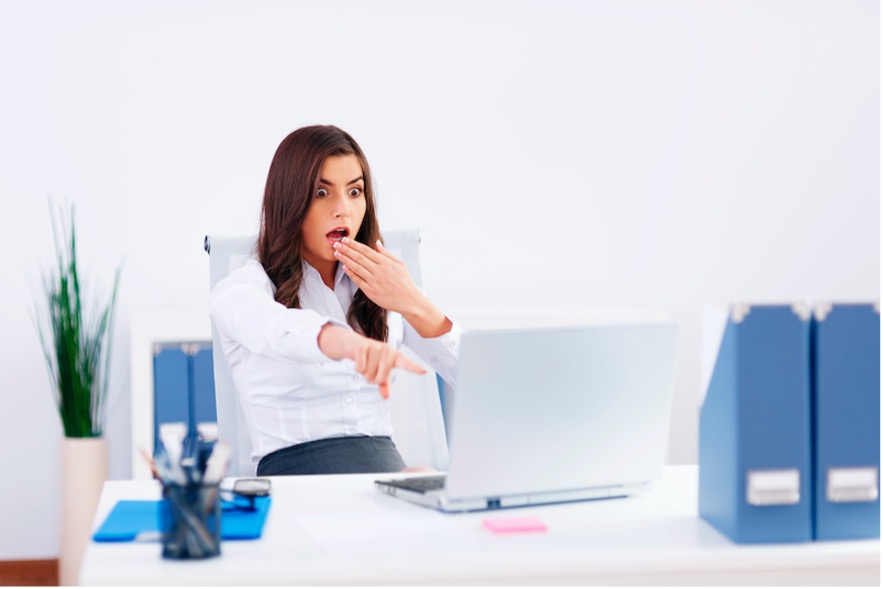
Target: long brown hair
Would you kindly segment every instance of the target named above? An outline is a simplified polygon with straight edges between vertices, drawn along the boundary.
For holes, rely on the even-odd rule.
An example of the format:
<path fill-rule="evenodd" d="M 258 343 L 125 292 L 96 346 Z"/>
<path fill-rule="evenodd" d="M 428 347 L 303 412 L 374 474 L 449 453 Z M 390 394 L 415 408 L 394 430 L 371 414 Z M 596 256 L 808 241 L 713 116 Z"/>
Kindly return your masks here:
<path fill-rule="evenodd" d="M 302 227 L 313 199 L 321 165 L 328 156 L 354 154 L 360 162 L 364 179 L 365 216 L 355 238 L 359 242 L 373 245 L 381 236 L 377 219 L 372 180 L 368 163 L 360 147 L 350 135 L 335 126 L 310 126 L 293 131 L 281 142 L 270 165 L 261 212 L 261 224 L 257 246 L 258 258 L 276 288 L 275 299 L 288 308 L 300 308 L 299 291 L 303 279 L 302 256 L 303 237 Z M 357 290 L 347 316 L 348 325 L 367 336 L 385 342 L 388 336 L 387 311 L 370 300 L 362 291 Z"/>

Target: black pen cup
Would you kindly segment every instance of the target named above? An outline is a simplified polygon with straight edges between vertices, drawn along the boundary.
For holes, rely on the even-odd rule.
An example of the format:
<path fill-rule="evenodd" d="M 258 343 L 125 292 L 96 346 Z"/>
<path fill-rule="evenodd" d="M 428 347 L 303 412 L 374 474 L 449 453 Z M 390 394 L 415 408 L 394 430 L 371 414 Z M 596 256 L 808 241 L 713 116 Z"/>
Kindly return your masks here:
<path fill-rule="evenodd" d="M 192 483 L 183 485 L 168 483 L 163 485 L 163 499 L 160 510 L 160 529 L 162 533 L 162 557 L 170 559 L 202 559 L 220 555 L 221 525 L 221 506 L 219 490 L 219 484 L 204 484 Z"/>

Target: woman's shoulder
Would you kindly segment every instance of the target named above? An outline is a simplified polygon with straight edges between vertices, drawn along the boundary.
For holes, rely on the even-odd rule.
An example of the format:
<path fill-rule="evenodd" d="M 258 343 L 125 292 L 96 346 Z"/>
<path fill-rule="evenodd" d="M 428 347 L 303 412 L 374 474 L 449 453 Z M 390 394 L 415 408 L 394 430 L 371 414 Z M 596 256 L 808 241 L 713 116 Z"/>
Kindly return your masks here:
<path fill-rule="evenodd" d="M 256 258 L 248 258 L 243 264 L 217 283 L 215 289 L 223 290 L 235 286 L 253 286 L 272 294 L 275 290 L 273 284 L 262 265 Z"/>

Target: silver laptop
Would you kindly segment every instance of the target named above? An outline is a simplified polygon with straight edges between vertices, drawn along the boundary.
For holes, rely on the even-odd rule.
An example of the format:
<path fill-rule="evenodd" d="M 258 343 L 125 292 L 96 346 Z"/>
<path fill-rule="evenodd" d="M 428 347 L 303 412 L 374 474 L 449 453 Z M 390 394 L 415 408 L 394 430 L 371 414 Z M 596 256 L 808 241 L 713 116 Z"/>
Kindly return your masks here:
<path fill-rule="evenodd" d="M 639 492 L 660 476 L 667 446 L 676 348 L 676 326 L 672 324 L 578 327 L 526 330 L 470 332 L 463 335 L 449 427 L 450 454 L 447 474 L 375 481 L 384 493 L 447 512 L 470 511 L 623 496 Z"/>

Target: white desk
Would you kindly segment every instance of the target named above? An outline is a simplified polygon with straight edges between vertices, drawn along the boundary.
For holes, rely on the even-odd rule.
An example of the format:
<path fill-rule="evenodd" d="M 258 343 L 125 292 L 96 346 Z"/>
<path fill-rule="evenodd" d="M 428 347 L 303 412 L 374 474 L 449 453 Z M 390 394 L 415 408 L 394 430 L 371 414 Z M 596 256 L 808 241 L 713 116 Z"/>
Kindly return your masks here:
<path fill-rule="evenodd" d="M 182 562 L 162 560 L 158 543 L 89 544 L 81 570 L 82 585 L 198 585 L 499 584 L 717 584 L 880 585 L 879 540 L 778 545 L 734 545 L 697 517 L 697 470 L 695 466 L 670 466 L 652 492 L 639 497 L 456 515 L 443 514 L 378 493 L 372 484 L 377 475 L 351 475 L 273 478 L 273 504 L 261 540 L 223 542 L 221 557 L 204 561 Z M 96 515 L 96 529 L 118 499 L 158 499 L 159 487 L 154 481 L 113 481 L 106 483 Z M 482 527 L 483 518 L 536 516 L 548 525 L 548 532 L 496 536 Z"/>

